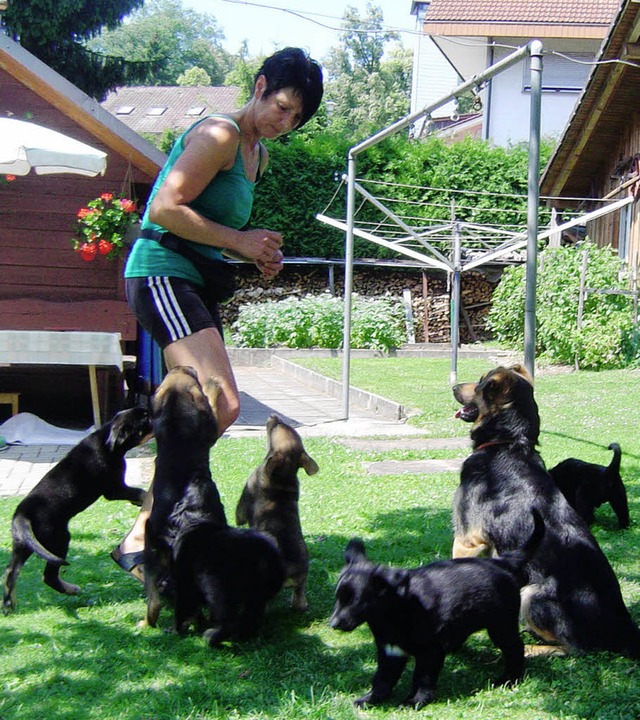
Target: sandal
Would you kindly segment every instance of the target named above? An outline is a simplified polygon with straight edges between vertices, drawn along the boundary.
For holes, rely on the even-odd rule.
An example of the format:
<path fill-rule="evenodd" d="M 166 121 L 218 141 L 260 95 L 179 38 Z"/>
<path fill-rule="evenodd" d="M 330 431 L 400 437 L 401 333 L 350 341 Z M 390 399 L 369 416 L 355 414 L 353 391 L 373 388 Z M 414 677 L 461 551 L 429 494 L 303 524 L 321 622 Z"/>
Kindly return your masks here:
<path fill-rule="evenodd" d="M 128 553 L 122 553 L 119 546 L 110 552 L 110 556 L 118 566 L 138 580 L 140 582 L 144 583 L 144 578 L 143 551 L 132 552 Z"/>

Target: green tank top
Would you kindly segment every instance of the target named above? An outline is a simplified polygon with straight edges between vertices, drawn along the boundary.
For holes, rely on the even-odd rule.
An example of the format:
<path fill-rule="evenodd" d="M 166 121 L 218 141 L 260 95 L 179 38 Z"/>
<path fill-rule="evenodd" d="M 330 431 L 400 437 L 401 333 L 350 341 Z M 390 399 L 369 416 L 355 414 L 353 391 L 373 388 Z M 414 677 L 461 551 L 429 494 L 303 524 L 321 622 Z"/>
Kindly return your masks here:
<path fill-rule="evenodd" d="M 252 211 L 255 183 L 247 178 L 241 155 L 239 146 L 234 164 L 230 171 L 219 171 L 202 193 L 188 205 L 207 219 L 238 230 L 245 226 L 249 220 Z M 124 273 L 125 278 L 156 276 L 170 276 L 182 278 L 200 285 L 204 284 L 200 274 L 189 260 L 169 249 L 165 248 L 153 239 L 138 238 L 129 254 Z M 154 184 L 141 223 L 141 230 L 148 229 L 163 232 L 165 229 L 149 220 L 148 214 L 151 203 L 162 183 L 184 150 L 184 141 L 187 134 L 197 125 L 210 117 L 221 117 L 227 119 L 240 131 L 238 125 L 229 117 L 222 115 L 211 115 L 193 124 L 176 141 L 164 166 Z M 220 249 L 193 242 L 188 242 L 193 249 L 209 258 L 221 259 L 222 255 Z"/>

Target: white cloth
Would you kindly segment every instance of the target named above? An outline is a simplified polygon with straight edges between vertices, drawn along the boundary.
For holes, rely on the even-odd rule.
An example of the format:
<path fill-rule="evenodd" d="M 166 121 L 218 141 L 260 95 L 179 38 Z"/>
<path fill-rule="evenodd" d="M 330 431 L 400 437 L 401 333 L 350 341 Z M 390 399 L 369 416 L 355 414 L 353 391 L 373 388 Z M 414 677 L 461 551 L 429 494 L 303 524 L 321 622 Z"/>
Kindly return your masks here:
<path fill-rule="evenodd" d="M 123 361 L 119 333 L 70 331 L 22 331 L 0 330 L 0 363 L 15 364 L 36 364 L 112 366 L 122 369 Z"/>
<path fill-rule="evenodd" d="M 11 417 L 0 425 L 0 433 L 6 440 L 8 444 L 33 445 L 75 445 L 94 430 L 93 426 L 85 430 L 72 430 L 51 425 L 34 414 L 23 412 Z"/>

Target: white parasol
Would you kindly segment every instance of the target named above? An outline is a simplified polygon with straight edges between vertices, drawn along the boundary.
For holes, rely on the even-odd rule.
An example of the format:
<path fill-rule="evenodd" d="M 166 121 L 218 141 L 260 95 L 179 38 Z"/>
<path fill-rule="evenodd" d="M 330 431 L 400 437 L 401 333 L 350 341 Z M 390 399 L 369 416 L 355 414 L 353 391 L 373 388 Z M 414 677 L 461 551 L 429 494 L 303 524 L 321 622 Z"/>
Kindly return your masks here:
<path fill-rule="evenodd" d="M 33 169 L 36 174 L 72 173 L 93 177 L 106 171 L 107 154 L 63 134 L 36 124 L 10 118 L 0 118 L 0 174 L 26 175 Z"/>

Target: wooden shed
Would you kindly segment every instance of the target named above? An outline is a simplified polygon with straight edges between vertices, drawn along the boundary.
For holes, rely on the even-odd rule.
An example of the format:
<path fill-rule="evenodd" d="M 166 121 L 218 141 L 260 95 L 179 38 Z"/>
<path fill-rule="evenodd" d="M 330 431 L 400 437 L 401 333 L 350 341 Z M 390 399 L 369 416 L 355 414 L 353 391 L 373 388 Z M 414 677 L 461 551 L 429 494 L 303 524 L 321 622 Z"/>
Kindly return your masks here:
<path fill-rule="evenodd" d="M 111 261 L 100 255 L 90 263 L 74 252 L 71 242 L 79 209 L 104 192 L 132 195 L 142 207 L 166 156 L 72 84 L 7 37 L 0 34 L 0 116 L 30 121 L 57 131 L 107 153 L 106 174 L 92 178 L 74 174 L 18 176 L 11 182 L 0 176 L 0 330 L 5 338 L 19 335 L 14 331 L 46 332 L 67 331 L 120 334 L 123 354 L 135 349 L 137 323 L 125 300 L 123 281 L 123 258 Z M 16 365 L 10 357 L 0 369 L 0 393 L 20 392 L 20 410 L 30 411 L 53 423 L 69 423 L 64 411 L 76 409 L 73 422 L 86 427 L 95 417 L 97 394 L 95 368 L 91 368 L 91 399 L 88 392 L 87 368 Z M 122 376 L 104 369 L 97 374 L 104 419 L 116 407 L 122 395 Z"/>
<path fill-rule="evenodd" d="M 87 202 L 105 192 L 134 194 L 143 205 L 166 156 L 106 111 L 96 102 L 6 36 L 0 36 L 0 116 L 32 121 L 75 138 L 107 153 L 107 169 L 105 175 L 92 178 L 76 175 L 37 175 L 32 173 L 0 186 L 0 328 L 19 330 L 70 330 L 119 332 L 125 341 L 136 339 L 136 323 L 123 297 L 122 258 L 111 262 L 101 256 L 92 262 L 83 261 L 70 244 L 79 211 Z"/>
<path fill-rule="evenodd" d="M 568 207 L 578 208 L 587 213 L 617 202 L 618 208 L 587 223 L 587 235 L 600 246 L 612 245 L 631 268 L 637 268 L 640 258 L 640 215 L 637 202 L 640 195 L 640 105 L 640 2 L 636 0 L 622 0 L 619 10 L 604 41 L 588 81 L 560 140 L 543 174 L 541 182 L 541 195 L 550 197 L 550 204 L 560 209 Z"/>

